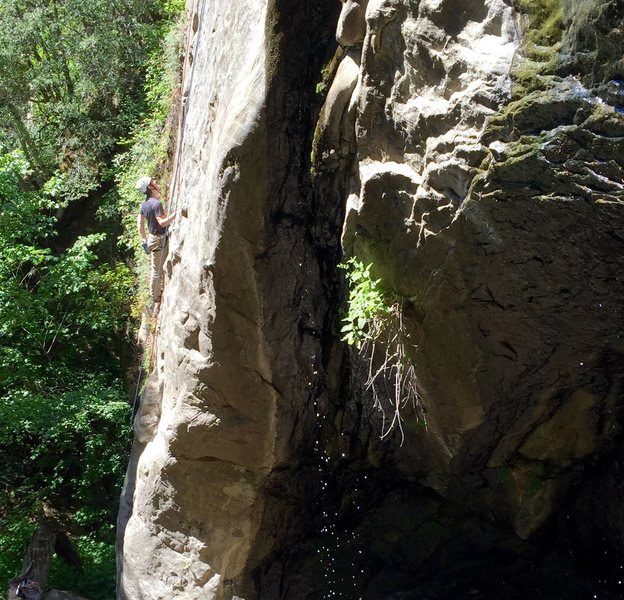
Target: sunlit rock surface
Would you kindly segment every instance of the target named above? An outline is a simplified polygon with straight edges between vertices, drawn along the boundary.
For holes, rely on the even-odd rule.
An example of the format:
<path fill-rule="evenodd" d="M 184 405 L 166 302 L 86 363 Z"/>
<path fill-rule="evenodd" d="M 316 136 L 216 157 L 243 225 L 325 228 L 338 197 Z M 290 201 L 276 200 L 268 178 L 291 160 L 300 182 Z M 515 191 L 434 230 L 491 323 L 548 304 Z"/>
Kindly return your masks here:
<path fill-rule="evenodd" d="M 142 426 L 137 441 L 145 444 L 137 460 L 132 513 L 124 529 L 119 596 L 133 600 L 152 598 L 221 598 L 225 579 L 241 575 L 263 505 L 258 493 L 260 479 L 273 467 L 276 441 L 275 392 L 262 328 L 263 319 L 253 267 L 253 258 L 263 252 L 263 208 L 267 197 L 266 152 L 266 129 L 260 125 L 266 96 L 265 2 L 227 2 L 207 2 L 193 44 L 199 44 L 194 80 L 190 89 L 177 207 L 177 219 L 170 247 L 171 275 L 160 314 L 156 372 L 147 383 L 157 376 L 162 390 L 161 417 L 150 438 Z M 150 417 L 139 415 L 138 426 Z"/>
<path fill-rule="evenodd" d="M 264 492 L 270 474 L 290 460 L 290 448 L 303 434 L 295 430 L 300 413 L 306 409 L 319 349 L 318 315 L 325 309 L 317 269 L 300 215 L 307 210 L 299 193 L 300 160 L 307 155 L 305 135 L 312 127 L 304 95 L 314 96 L 313 79 L 322 66 L 323 49 L 330 40 L 335 7 L 333 1 L 291 11 L 260 0 L 244 1 L 205 2 L 194 7 L 196 62 L 184 85 L 188 111 L 183 143 L 175 226 L 171 235 L 167 287 L 159 317 L 155 372 L 150 375 L 136 422 L 136 439 L 119 517 L 119 599 L 140 600 L 163 598 L 229 598 L 253 588 L 248 562 L 258 561 L 273 549 L 271 539 L 257 539 L 265 510 Z M 299 48 L 288 64 L 288 48 L 296 42 Z M 322 43 L 315 65 L 310 57 Z"/>
<path fill-rule="evenodd" d="M 186 80 L 188 116 L 165 296 L 159 319 L 156 371 L 150 375 L 136 423 L 136 439 L 120 514 L 119 599 L 189 598 L 268 600 L 459 598 L 494 599 L 617 597 L 617 580 L 607 575 L 624 554 L 620 478 L 622 426 L 624 214 L 624 119 L 623 6 L 606 0 L 548 2 L 495 0 L 325 0 L 300 6 L 285 1 L 207 2 L 194 39 L 199 51 L 192 81 Z M 389 293 L 403 301 L 403 323 L 412 341 L 407 358 L 415 366 L 424 420 L 409 405 L 402 408 L 402 426 L 379 440 L 388 425 L 366 386 L 369 362 L 340 343 L 340 314 L 347 292 L 338 264 L 347 254 L 368 262 Z"/>

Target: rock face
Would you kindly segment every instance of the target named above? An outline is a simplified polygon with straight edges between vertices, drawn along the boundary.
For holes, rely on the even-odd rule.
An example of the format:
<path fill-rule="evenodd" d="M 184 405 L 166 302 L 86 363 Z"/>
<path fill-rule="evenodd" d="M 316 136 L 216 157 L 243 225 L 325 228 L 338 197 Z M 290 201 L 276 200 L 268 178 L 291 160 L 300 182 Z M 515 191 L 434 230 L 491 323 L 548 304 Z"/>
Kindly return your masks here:
<path fill-rule="evenodd" d="M 578 77 L 538 74 L 534 62 L 520 54 L 522 20 L 512 7 L 502 2 L 462 3 L 422 1 L 416 10 L 400 3 L 369 3 L 357 121 L 358 193 L 350 199 L 343 240 L 346 250 L 372 263 L 389 287 L 403 297 L 412 298 L 413 323 L 418 341 L 413 353 L 429 430 L 415 446 L 429 446 L 430 462 L 423 477 L 444 496 L 466 494 L 511 524 L 524 539 L 545 524 L 558 497 L 587 458 L 608 447 L 620 432 L 617 402 L 620 383 L 613 366 L 622 350 L 619 334 L 622 252 L 622 163 L 617 159 L 622 142 L 622 118 Z M 535 81 L 521 93 L 513 88 L 513 69 L 535 69 Z M 571 28 L 560 53 L 580 43 Z M 576 6 L 570 18 L 580 28 Z M 380 35 L 392 41 L 379 45 Z"/>
<path fill-rule="evenodd" d="M 624 264 L 624 62 L 624 6 L 610 0 L 517 0 L 326 0 L 295 7 L 284 0 L 215 1 L 194 7 L 198 53 L 189 90 L 180 187 L 157 344 L 158 363 L 146 386 L 120 516 L 119 599 L 130 600 L 173 598 L 300 600 L 323 598 L 581 598 L 597 591 L 615 599 L 617 583 L 599 575 L 600 568 L 624 553 L 618 468 L 621 463 Z M 401 326 L 410 342 L 405 359 L 414 369 L 423 419 L 407 405 L 401 409 L 403 426 L 380 440 L 385 424 L 366 384 L 369 359 L 345 348 L 338 335 L 346 288 L 337 266 L 344 253 L 366 262 L 401 311 Z M 323 107 L 314 90 L 325 62 L 328 78 Z M 342 48 L 331 61 L 334 32 Z"/>
<path fill-rule="evenodd" d="M 289 460 L 297 420 L 308 399 L 319 348 L 318 316 L 324 309 L 317 264 L 301 218 L 309 212 L 299 191 L 302 162 L 306 155 L 304 132 L 311 131 L 311 116 L 305 122 L 306 98 L 315 94 L 311 77 L 321 70 L 322 53 L 315 64 L 299 60 L 316 52 L 314 45 L 330 40 L 329 14 L 336 11 L 333 1 L 290 12 L 261 0 L 241 2 L 226 0 L 195 6 L 197 30 L 193 44 L 199 45 L 188 100 L 176 225 L 171 238 L 167 288 L 159 317 L 156 371 L 150 375 L 137 420 L 137 436 L 120 514 L 119 597 L 134 600 L 153 598 L 230 598 L 250 585 L 247 562 L 271 550 L 271 540 L 260 543 L 256 536 L 265 510 L 264 491 L 269 475 Z M 287 60 L 295 40 L 301 48 Z"/>

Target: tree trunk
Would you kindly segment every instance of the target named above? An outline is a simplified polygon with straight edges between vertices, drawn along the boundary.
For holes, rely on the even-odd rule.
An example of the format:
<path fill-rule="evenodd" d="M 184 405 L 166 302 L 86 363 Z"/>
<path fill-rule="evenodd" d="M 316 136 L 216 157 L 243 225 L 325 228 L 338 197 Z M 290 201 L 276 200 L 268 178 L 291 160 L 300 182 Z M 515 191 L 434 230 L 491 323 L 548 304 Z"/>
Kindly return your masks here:
<path fill-rule="evenodd" d="M 16 593 L 17 588 L 19 584 L 23 579 L 27 578 L 39 584 L 43 597 L 43 592 L 48 578 L 52 560 L 56 538 L 59 530 L 59 525 L 57 521 L 45 515 L 43 510 L 38 520 L 38 526 L 28 547 L 24 560 L 21 572 L 19 576 L 9 581 L 8 600 L 20 600 Z"/>

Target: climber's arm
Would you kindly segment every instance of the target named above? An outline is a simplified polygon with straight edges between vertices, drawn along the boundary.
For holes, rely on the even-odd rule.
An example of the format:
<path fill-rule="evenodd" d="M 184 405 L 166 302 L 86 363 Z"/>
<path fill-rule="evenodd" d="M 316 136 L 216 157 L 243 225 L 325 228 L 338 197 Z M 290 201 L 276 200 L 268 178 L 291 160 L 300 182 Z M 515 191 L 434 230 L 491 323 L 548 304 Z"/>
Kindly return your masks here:
<path fill-rule="evenodd" d="M 167 216 L 161 215 L 156 216 L 156 220 L 157 220 L 160 226 L 165 227 L 171 224 L 175 219 L 175 213 L 172 213 Z"/>
<path fill-rule="evenodd" d="M 146 241 L 145 222 L 144 216 L 140 212 L 137 218 L 137 225 L 140 236 L 142 240 L 142 241 Z"/>

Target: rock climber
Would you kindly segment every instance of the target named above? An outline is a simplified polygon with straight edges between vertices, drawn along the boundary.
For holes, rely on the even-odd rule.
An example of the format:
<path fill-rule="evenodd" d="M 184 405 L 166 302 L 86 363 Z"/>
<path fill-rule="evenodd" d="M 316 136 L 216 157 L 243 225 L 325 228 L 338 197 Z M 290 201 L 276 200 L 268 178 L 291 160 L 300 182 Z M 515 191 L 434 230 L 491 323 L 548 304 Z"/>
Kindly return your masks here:
<path fill-rule="evenodd" d="M 150 177 L 145 176 L 138 179 L 135 188 L 147 197 L 141 206 L 137 222 L 138 228 L 144 249 L 150 254 L 150 293 L 155 304 L 160 302 L 162 291 L 162 265 L 165 249 L 165 237 L 166 227 L 174 221 L 175 214 L 166 215 L 161 201 L 162 195 L 158 183 Z M 144 225 L 147 220 L 147 233 Z"/>

